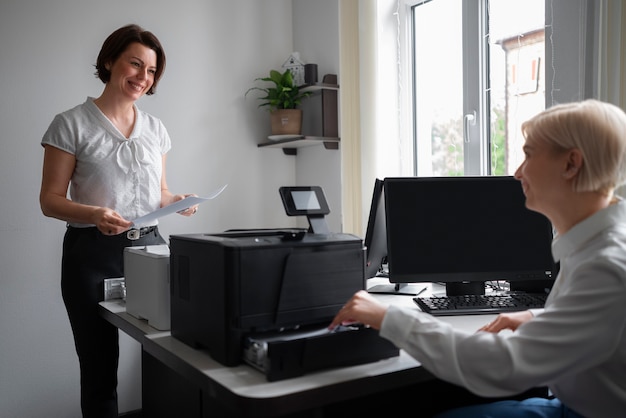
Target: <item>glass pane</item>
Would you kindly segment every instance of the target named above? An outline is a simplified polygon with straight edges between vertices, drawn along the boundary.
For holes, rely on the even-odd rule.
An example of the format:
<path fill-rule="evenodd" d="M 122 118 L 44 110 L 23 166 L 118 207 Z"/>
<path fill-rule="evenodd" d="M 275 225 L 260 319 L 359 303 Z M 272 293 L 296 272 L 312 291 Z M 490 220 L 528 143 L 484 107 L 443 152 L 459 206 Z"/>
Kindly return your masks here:
<path fill-rule="evenodd" d="M 463 110 L 463 58 L 462 41 L 464 36 L 462 24 L 462 2 L 458 0 L 431 0 L 415 5 L 412 10 L 414 29 L 414 83 L 416 172 L 417 176 L 451 176 L 464 174 Z M 545 42 L 544 33 L 545 11 L 544 0 L 484 0 L 488 6 L 488 18 L 489 66 L 481 71 L 489 71 L 489 102 L 491 106 L 489 118 L 490 127 L 481 131 L 490 133 L 489 137 L 480 139 L 491 145 L 490 175 L 512 175 L 523 159 L 520 124 L 545 108 Z M 479 50 L 478 45 L 471 45 L 472 53 Z M 470 15 L 478 16 L 477 11 L 469 11 Z M 468 98 L 473 102 L 478 102 L 480 98 Z M 469 80 L 471 84 L 480 80 Z"/>
<path fill-rule="evenodd" d="M 462 13 L 461 2 L 457 0 L 435 0 L 413 7 L 414 31 L 414 62 L 416 158 L 417 176 L 447 176 L 463 174 L 462 95 L 463 72 L 462 67 L 462 28 L 461 21 Z"/>
<path fill-rule="evenodd" d="M 544 0 L 489 0 L 489 31 L 491 103 L 491 175 L 512 175 L 523 160 L 524 156 L 522 152 L 523 140 L 521 133 L 521 123 L 545 108 L 545 30 L 545 11 Z"/>

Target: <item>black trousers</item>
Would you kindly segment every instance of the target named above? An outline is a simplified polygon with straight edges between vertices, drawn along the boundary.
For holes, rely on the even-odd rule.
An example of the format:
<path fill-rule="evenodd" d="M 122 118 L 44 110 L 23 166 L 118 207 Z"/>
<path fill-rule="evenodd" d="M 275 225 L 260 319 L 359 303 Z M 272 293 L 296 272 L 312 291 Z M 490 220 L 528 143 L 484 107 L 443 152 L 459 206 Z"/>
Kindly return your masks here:
<path fill-rule="evenodd" d="M 156 229 L 152 232 L 134 241 L 128 239 L 125 233 L 115 236 L 105 236 L 94 227 L 86 228 L 68 227 L 63 241 L 62 275 L 61 284 L 62 294 L 73 333 L 80 366 L 81 406 L 83 418 L 118 418 L 117 391 L 117 374 L 119 354 L 118 329 L 98 315 L 98 303 L 104 299 L 104 279 L 124 276 L 123 252 L 125 247 L 165 244 L 165 241 Z"/>

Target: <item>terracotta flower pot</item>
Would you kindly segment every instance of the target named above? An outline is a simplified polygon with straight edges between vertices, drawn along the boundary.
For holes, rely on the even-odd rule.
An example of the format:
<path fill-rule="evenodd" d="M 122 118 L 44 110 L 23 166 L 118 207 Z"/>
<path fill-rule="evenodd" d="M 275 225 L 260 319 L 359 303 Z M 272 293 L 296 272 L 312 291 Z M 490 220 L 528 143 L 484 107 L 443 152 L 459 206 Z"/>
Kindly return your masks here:
<path fill-rule="evenodd" d="M 270 113 L 272 135 L 300 135 L 302 126 L 302 109 L 277 109 Z"/>

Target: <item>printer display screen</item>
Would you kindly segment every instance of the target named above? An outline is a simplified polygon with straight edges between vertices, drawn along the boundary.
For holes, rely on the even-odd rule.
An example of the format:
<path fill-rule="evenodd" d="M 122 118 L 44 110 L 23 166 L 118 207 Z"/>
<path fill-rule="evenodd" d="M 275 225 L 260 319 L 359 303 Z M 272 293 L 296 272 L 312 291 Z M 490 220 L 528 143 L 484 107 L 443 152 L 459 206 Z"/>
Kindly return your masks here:
<path fill-rule="evenodd" d="M 309 210 L 320 209 L 320 205 L 315 193 L 316 192 L 310 191 L 293 191 L 292 195 L 295 207 L 298 210 Z"/>
<path fill-rule="evenodd" d="M 327 215 L 330 211 L 328 204 L 322 191 L 319 186 L 295 186 L 291 187 L 280 187 L 279 192 L 287 215 L 292 216 Z"/>

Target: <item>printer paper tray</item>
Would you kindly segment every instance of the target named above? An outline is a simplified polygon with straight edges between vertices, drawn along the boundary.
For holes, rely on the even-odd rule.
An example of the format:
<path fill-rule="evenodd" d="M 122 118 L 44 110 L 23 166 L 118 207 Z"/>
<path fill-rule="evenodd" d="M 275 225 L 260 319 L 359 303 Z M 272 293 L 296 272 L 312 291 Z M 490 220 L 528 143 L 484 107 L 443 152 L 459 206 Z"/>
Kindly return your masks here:
<path fill-rule="evenodd" d="M 376 330 L 363 327 L 342 327 L 338 330 L 330 332 L 325 327 L 309 328 L 305 330 L 262 334 L 248 336 L 245 340 L 243 353 L 245 362 L 258 369 L 265 374 L 268 381 L 275 381 L 300 376 L 308 372 L 334 367 L 343 367 L 371 362 L 399 355 L 399 349 L 389 341 L 379 336 Z"/>

